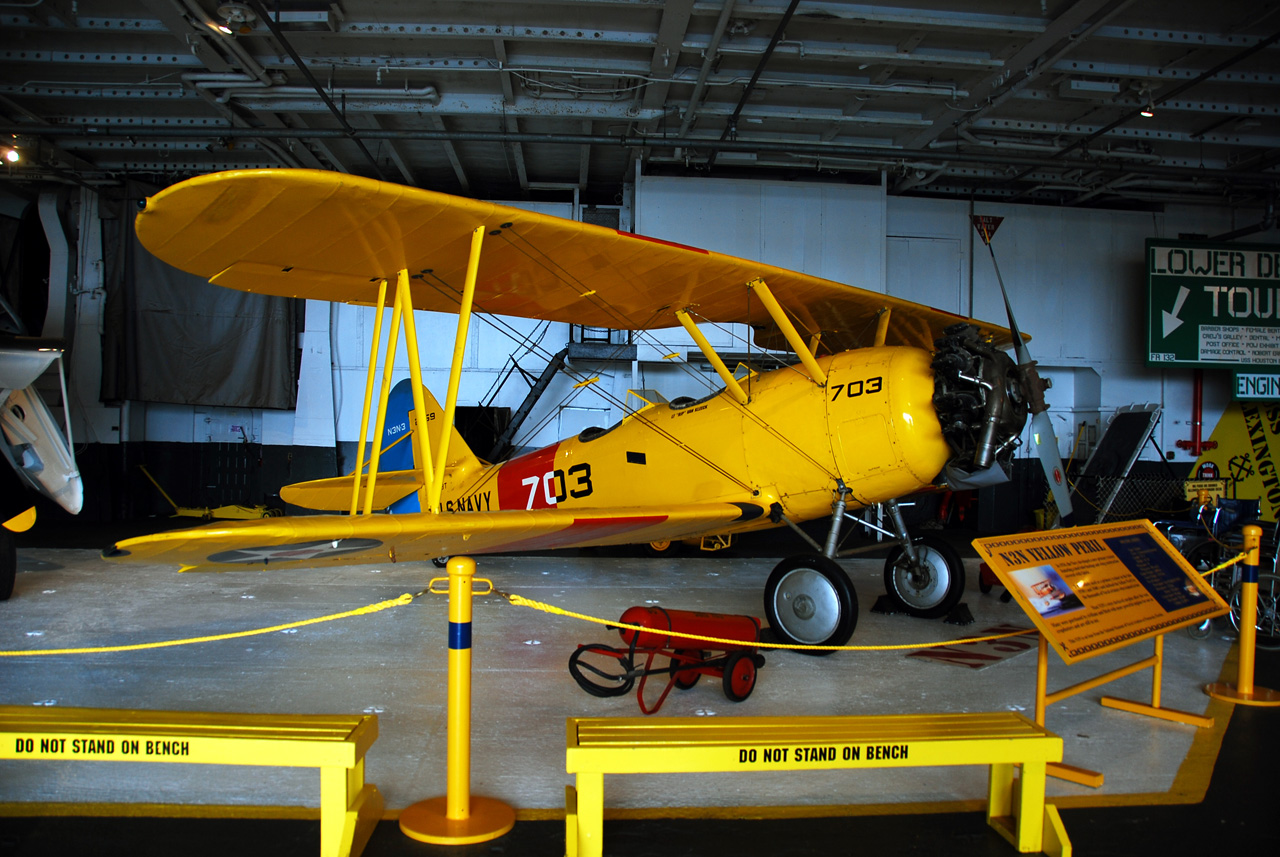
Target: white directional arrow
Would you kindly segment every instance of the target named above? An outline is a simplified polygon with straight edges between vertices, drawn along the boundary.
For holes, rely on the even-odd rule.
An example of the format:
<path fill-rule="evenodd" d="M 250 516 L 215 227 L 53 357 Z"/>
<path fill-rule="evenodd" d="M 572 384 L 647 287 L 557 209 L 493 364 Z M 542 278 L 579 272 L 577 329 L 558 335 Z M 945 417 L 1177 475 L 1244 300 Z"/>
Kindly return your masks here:
<path fill-rule="evenodd" d="M 1166 311 L 1162 311 L 1162 317 L 1163 337 L 1166 338 L 1174 331 L 1184 323 L 1178 316 L 1190 292 L 1188 288 L 1184 286 L 1179 289 L 1172 312 Z"/>

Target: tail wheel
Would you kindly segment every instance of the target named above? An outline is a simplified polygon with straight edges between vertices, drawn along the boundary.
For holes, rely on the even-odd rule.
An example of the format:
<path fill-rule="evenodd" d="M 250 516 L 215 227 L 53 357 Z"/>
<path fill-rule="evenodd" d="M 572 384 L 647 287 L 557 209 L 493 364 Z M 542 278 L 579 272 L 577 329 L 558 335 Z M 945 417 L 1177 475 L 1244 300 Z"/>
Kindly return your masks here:
<path fill-rule="evenodd" d="M 965 585 L 965 572 L 959 555 L 943 541 L 930 537 L 912 540 L 918 562 L 912 565 L 901 545 L 894 548 L 887 557 L 884 572 L 885 587 L 890 596 L 905 613 L 924 618 L 939 618 L 949 613 L 961 599 Z"/>
<path fill-rule="evenodd" d="M 725 696 L 732 701 L 737 702 L 743 701 L 750 696 L 756 680 L 757 670 L 754 660 L 750 653 L 741 650 L 732 652 L 727 657 L 722 680 Z"/>
<path fill-rule="evenodd" d="M 679 542 L 668 540 L 659 540 L 646 543 L 644 546 L 644 551 L 648 556 L 657 557 L 670 557 L 678 552 Z"/>
<path fill-rule="evenodd" d="M 775 567 L 766 584 L 764 598 L 765 613 L 770 626 L 781 642 L 804 645 L 843 646 L 851 638 L 857 621 L 857 597 L 847 575 L 833 560 L 816 554 L 786 558 Z M 804 654 L 829 655 L 830 651 L 802 649 Z"/>

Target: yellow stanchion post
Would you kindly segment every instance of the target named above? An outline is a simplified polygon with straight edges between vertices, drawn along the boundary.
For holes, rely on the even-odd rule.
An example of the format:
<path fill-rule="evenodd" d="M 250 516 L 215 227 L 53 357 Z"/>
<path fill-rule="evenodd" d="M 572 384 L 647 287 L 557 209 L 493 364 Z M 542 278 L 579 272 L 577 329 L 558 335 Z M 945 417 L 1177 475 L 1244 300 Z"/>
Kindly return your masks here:
<path fill-rule="evenodd" d="M 415 803 L 403 811 L 399 820 L 400 830 L 412 839 L 433 844 L 458 845 L 490 841 L 508 832 L 515 825 L 514 809 L 498 800 L 470 795 L 471 651 L 473 577 L 476 565 L 474 559 L 458 556 L 448 561 L 449 600 L 447 734 L 447 794 Z"/>
<path fill-rule="evenodd" d="M 1241 704 L 1257 706 L 1280 706 L 1280 693 L 1270 689 L 1255 687 L 1254 680 L 1257 611 L 1257 584 L 1259 575 L 1261 528 L 1255 525 L 1248 525 L 1243 528 L 1245 558 L 1242 565 L 1238 673 L 1237 683 L 1219 682 L 1205 686 L 1205 691 L 1212 697 Z"/>

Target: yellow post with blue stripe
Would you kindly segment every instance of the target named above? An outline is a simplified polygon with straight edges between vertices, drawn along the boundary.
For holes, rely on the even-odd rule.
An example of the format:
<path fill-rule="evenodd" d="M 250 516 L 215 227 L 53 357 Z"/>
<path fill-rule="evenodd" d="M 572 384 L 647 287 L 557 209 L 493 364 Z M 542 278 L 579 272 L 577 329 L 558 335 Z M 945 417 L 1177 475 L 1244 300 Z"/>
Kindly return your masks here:
<path fill-rule="evenodd" d="M 1280 705 L 1280 694 L 1271 689 L 1255 687 L 1254 681 L 1257 611 L 1257 596 L 1262 528 L 1251 524 L 1243 527 L 1243 548 L 1246 556 L 1241 566 L 1241 584 L 1237 682 L 1218 682 L 1206 686 L 1204 691 L 1212 697 L 1245 705 L 1274 707 Z"/>
<path fill-rule="evenodd" d="M 449 624 L 448 639 L 447 759 L 447 792 L 445 796 L 432 798 L 413 804 L 402 812 L 399 822 L 402 833 L 416 840 L 434 844 L 459 845 L 488 841 L 503 835 L 513 827 L 515 819 L 514 810 L 502 801 L 470 795 L 472 596 L 476 562 L 468 557 L 452 557 L 448 563 Z"/>

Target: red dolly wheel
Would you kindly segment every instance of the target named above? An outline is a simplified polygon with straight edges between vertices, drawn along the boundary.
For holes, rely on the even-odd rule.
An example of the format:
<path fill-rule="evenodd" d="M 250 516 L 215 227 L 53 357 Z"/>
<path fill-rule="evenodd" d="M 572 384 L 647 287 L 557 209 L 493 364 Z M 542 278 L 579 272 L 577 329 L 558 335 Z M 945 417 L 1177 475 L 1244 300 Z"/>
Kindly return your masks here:
<path fill-rule="evenodd" d="M 757 669 L 752 655 L 745 651 L 734 651 L 727 656 L 722 680 L 724 693 L 730 701 L 741 702 L 748 698 L 753 690 L 756 679 Z"/>

